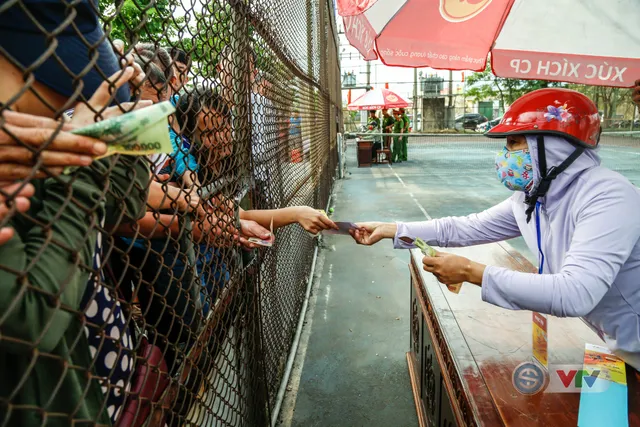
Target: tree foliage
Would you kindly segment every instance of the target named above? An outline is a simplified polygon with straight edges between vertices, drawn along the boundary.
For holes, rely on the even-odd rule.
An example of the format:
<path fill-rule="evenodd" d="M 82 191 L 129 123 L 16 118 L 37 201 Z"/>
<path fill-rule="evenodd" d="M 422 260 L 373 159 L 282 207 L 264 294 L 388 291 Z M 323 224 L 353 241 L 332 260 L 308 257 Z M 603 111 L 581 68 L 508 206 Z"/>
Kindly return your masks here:
<path fill-rule="evenodd" d="M 634 105 L 632 102 L 630 90 L 611 87 L 570 84 L 569 88 L 583 93 L 593 100 L 597 106 L 602 116 L 605 120 L 607 126 L 616 116 L 621 115 L 627 118 L 632 118 L 634 111 Z"/>
<path fill-rule="evenodd" d="M 114 2 L 107 0 L 99 0 L 100 10 L 106 29 L 110 31 L 110 38 L 123 40 L 128 45 L 140 42 L 158 42 L 162 40 L 167 41 L 176 36 L 180 24 L 185 18 L 173 19 L 172 14 L 173 10 L 169 0 L 118 0 Z"/>
<path fill-rule="evenodd" d="M 493 75 L 488 64 L 486 69 L 482 72 L 473 74 L 467 78 L 466 84 L 467 84 L 466 96 L 472 98 L 477 102 L 485 100 L 498 99 L 500 103 L 500 108 L 503 112 L 506 106 L 512 103 L 521 96 L 526 93 L 537 89 L 549 87 L 562 87 L 566 84 L 555 82 L 551 82 L 543 80 L 524 80 L 498 77 Z"/>
<path fill-rule="evenodd" d="M 467 83 L 466 97 L 470 98 L 477 102 L 485 100 L 499 99 L 502 110 L 525 93 L 538 89 L 548 87 L 565 87 L 583 93 L 593 100 L 605 121 L 606 126 L 613 122 L 616 117 L 621 115 L 628 119 L 632 118 L 634 113 L 634 106 L 631 100 L 631 90 L 609 87 L 572 84 L 539 80 L 523 80 L 497 77 L 492 74 L 489 65 L 485 71 L 473 74 L 467 78 Z"/>
<path fill-rule="evenodd" d="M 100 0 L 99 4 L 106 30 L 110 32 L 110 39 L 122 39 L 128 47 L 140 42 L 152 42 L 164 46 L 173 46 L 181 48 L 191 55 L 194 65 L 194 72 L 204 77 L 215 76 L 215 66 L 224 47 L 230 43 L 231 26 L 229 5 L 218 1 L 208 1 L 201 11 L 183 10 L 181 2 L 174 0 L 121 0 L 114 2 L 107 0 Z"/>
<path fill-rule="evenodd" d="M 264 69 L 274 68 L 279 63 L 270 50 L 264 46 L 252 25 L 248 23 L 234 22 L 234 15 L 229 2 L 218 0 L 207 1 L 199 11 L 183 9 L 182 2 L 175 0 L 99 0 L 100 10 L 106 31 L 110 33 L 110 38 L 123 40 L 127 46 L 142 42 L 152 42 L 160 45 L 178 47 L 189 53 L 193 61 L 194 72 L 203 77 L 216 77 L 216 67 L 226 46 L 233 45 L 233 52 L 236 56 L 242 47 L 256 51 L 258 66 Z M 239 46 L 233 44 L 233 25 L 240 25 L 246 28 L 250 39 L 254 41 L 251 46 Z"/>

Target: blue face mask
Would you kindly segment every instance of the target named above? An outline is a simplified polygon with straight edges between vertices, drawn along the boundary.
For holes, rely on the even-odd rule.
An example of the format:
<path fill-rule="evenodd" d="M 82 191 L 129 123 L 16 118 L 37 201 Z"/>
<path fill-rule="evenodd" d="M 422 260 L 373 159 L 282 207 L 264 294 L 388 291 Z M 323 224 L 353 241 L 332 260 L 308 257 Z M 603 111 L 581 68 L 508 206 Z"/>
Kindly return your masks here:
<path fill-rule="evenodd" d="M 506 147 L 497 154 L 495 163 L 497 175 L 501 182 L 509 189 L 513 191 L 530 191 L 533 185 L 533 178 L 532 161 L 530 153 L 528 149 L 513 151 L 508 151 Z"/>

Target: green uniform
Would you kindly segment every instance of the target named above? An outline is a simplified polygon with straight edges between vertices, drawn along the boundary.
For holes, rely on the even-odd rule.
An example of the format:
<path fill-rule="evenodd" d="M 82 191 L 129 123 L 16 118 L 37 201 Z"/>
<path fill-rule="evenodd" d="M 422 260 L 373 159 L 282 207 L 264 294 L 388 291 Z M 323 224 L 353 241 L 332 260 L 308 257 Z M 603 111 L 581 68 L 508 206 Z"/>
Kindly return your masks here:
<path fill-rule="evenodd" d="M 367 128 L 370 132 L 380 132 L 380 119 L 376 117 L 368 117 Z M 376 137 L 372 145 L 372 158 L 375 162 L 377 158 L 377 151 L 382 148 L 380 141 L 378 137 Z"/>
<path fill-rule="evenodd" d="M 394 125 L 395 121 L 395 120 L 392 116 L 388 115 L 390 116 L 384 116 L 383 119 L 383 132 L 388 133 L 387 127 L 392 126 Z"/>
<path fill-rule="evenodd" d="M 388 129 L 389 127 L 393 127 L 395 120 L 392 115 L 386 115 L 388 116 L 383 116 L 382 131 L 385 133 L 390 133 L 392 129 Z M 387 148 L 391 148 L 391 138 L 390 136 L 386 136 L 384 137 L 383 138 L 383 146 Z"/>
<path fill-rule="evenodd" d="M 9 402 L 10 412 L 0 413 L 0 424 L 15 426 L 55 426 L 111 424 L 106 408 L 102 408 L 105 398 L 97 378 L 89 382 L 90 367 L 93 360 L 83 325 L 83 317 L 78 313 L 91 271 L 98 232 L 96 227 L 103 218 L 123 223 L 126 218 L 137 219 L 144 215 L 150 174 L 144 158 L 113 156 L 93 163 L 90 167 L 79 168 L 74 174 L 48 179 L 34 180 L 35 192 L 27 215 L 16 215 L 9 223 L 15 230 L 14 238 L 0 246 L 0 310 L 3 316 L 0 326 L 2 333 L 0 348 L 0 365 L 4 367 L 0 390 L 0 401 Z M 43 413 L 49 414 L 45 423 Z"/>
<path fill-rule="evenodd" d="M 373 117 L 369 117 L 367 123 L 367 128 L 372 128 L 373 131 L 380 131 L 380 119 L 376 117 L 372 118 Z"/>
<path fill-rule="evenodd" d="M 393 136 L 392 162 L 398 162 L 402 161 L 402 151 L 401 153 L 402 138 L 398 136 Z M 394 121 L 393 134 L 399 133 L 403 130 L 404 123 L 402 119 Z"/>
<path fill-rule="evenodd" d="M 408 149 L 407 151 L 408 139 L 407 135 L 402 137 L 401 150 L 401 160 L 406 161 L 408 160 L 407 155 Z M 405 114 L 404 114 L 400 117 L 402 118 L 404 133 L 408 134 L 410 126 L 410 121 L 407 115 Z"/>

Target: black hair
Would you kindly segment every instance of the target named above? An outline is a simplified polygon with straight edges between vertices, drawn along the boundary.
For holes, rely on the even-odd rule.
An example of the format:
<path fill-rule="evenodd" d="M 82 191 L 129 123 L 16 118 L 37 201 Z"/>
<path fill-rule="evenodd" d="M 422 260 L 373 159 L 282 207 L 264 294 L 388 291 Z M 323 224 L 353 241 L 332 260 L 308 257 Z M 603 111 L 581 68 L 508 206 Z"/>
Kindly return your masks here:
<path fill-rule="evenodd" d="M 162 69 L 155 64 L 154 62 L 150 62 L 145 58 L 140 57 L 138 54 L 133 54 L 134 62 L 138 64 L 146 75 L 146 79 L 157 89 L 160 90 L 164 88 L 167 83 L 167 79 Z"/>
<path fill-rule="evenodd" d="M 171 47 L 170 52 L 169 52 L 172 59 L 174 61 L 180 62 L 187 65 L 188 69 L 191 65 L 191 57 L 183 50 L 179 48 L 175 47 Z"/>
<path fill-rule="evenodd" d="M 231 118 L 230 110 L 228 105 L 216 90 L 202 86 L 198 86 L 181 95 L 176 107 L 176 117 L 182 132 L 187 138 L 192 139 L 198 127 L 198 114 L 205 108 L 211 109 L 222 115 L 225 119 L 230 120 Z"/>
<path fill-rule="evenodd" d="M 134 46 L 135 53 L 148 62 L 152 62 L 158 66 L 163 72 L 168 82 L 175 75 L 171 57 L 165 48 L 157 46 L 152 43 L 139 43 Z"/>

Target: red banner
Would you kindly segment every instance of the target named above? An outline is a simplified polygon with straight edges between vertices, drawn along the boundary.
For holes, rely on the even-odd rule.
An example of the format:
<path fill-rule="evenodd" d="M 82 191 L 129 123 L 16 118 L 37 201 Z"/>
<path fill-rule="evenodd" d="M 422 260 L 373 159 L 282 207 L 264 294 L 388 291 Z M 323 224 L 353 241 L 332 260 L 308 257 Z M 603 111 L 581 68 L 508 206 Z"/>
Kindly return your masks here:
<path fill-rule="evenodd" d="M 504 77 L 523 79 L 537 79 L 605 86 L 622 87 L 634 87 L 634 82 L 640 75 L 640 59 L 619 58 L 542 52 L 537 52 L 493 49 L 492 54 L 492 66 L 494 74 Z"/>

